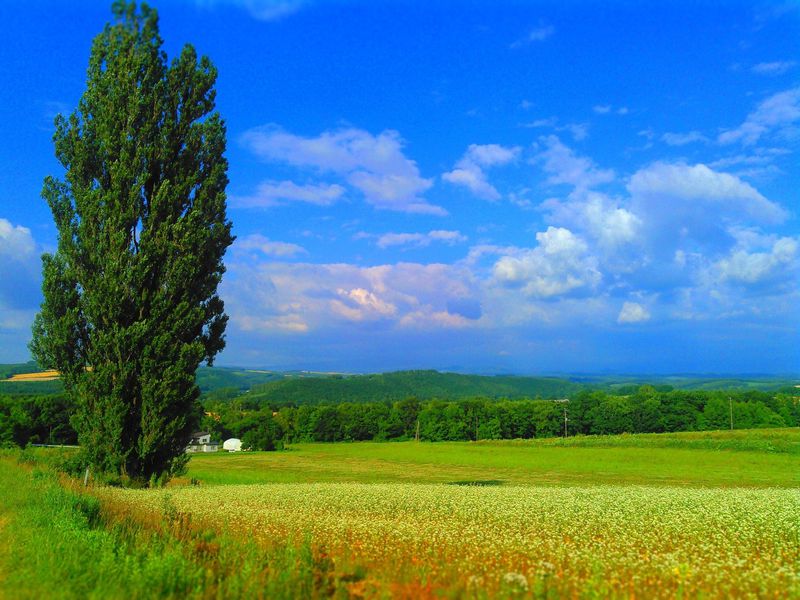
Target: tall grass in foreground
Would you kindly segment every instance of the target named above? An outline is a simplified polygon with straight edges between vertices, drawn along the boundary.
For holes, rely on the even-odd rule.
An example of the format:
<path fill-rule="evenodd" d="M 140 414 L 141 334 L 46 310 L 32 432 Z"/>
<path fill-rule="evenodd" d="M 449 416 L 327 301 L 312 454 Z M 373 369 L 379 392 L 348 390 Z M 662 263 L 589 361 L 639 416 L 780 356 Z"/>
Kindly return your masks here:
<path fill-rule="evenodd" d="M 173 598 L 178 599 L 241 598 L 309 598 L 334 596 L 339 584 L 330 567 L 330 561 L 307 543 L 267 547 L 194 527 L 187 516 L 166 503 L 152 513 L 147 523 L 131 518 L 128 510 L 118 505 L 109 509 L 96 498 L 77 491 L 75 482 L 61 481 L 53 471 L 36 466 L 28 454 L 19 465 L 15 455 L 3 453 L 0 458 L 0 598 L 7 599 L 101 599 Z"/>
<path fill-rule="evenodd" d="M 97 491 L 104 503 L 137 511 L 141 518 L 158 513 L 164 501 L 180 512 L 191 512 L 196 522 L 266 546 L 290 542 L 297 531 L 309 537 L 315 547 L 324 548 L 335 573 L 351 572 L 351 565 L 362 565 L 364 578 L 346 585 L 351 593 L 368 595 L 549 598 L 800 597 L 800 490 L 726 488 L 714 489 L 638 486 L 498 486 L 488 481 L 463 485 L 326 483 L 199 487 L 139 491 L 104 488 Z"/>

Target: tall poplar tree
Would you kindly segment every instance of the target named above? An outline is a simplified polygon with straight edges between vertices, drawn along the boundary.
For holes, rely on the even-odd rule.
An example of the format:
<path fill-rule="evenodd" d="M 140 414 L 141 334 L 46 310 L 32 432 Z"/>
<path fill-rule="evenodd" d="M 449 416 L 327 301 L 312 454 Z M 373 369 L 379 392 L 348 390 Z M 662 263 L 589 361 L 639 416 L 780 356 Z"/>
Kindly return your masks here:
<path fill-rule="evenodd" d="M 184 450 L 196 423 L 198 391 L 194 375 L 201 361 L 210 363 L 223 346 L 227 317 L 217 289 L 224 271 L 223 256 L 233 239 L 226 209 L 225 124 L 214 110 L 216 68 L 189 45 L 169 64 L 162 46 L 155 9 L 117 0 L 112 7 L 114 19 L 93 41 L 85 91 L 71 116 L 55 118 L 54 150 L 65 171 L 63 180 L 46 177 L 42 195 L 50 206 L 58 231 L 57 251 L 43 256 L 43 303 L 34 323 L 31 351 L 40 364 L 60 370 L 67 391 L 79 406 L 73 420 L 87 459 L 96 469 L 144 483 L 180 472 L 187 460 Z"/>

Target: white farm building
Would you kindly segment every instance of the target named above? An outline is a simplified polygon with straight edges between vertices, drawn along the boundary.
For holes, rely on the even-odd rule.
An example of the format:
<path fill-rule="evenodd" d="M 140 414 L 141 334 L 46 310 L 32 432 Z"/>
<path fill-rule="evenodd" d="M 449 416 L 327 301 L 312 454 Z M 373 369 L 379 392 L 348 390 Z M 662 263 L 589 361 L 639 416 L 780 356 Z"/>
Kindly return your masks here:
<path fill-rule="evenodd" d="M 219 443 L 217 442 L 211 441 L 211 434 L 207 432 L 194 432 L 186 449 L 186 452 L 190 453 L 203 452 L 217 452 L 219 448 Z"/>

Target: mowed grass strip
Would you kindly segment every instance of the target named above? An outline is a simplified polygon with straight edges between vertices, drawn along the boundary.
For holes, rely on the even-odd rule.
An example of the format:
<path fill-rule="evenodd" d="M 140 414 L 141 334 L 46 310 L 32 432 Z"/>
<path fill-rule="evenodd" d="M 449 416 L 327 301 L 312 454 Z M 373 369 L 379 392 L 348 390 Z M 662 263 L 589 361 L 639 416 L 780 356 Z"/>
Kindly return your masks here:
<path fill-rule="evenodd" d="M 427 443 L 408 442 L 384 443 L 294 444 L 286 452 L 195 455 L 190 463 L 187 478 L 194 478 L 205 484 L 297 483 L 301 482 L 426 483 L 489 482 L 501 485 L 558 485 L 621 484 L 731 487 L 800 487 L 800 459 L 795 452 L 770 451 L 768 446 L 752 450 L 707 448 L 708 440 L 689 434 L 683 447 L 675 443 L 675 437 L 661 439 L 657 436 L 595 436 L 574 439 L 585 445 L 556 445 L 550 440 L 526 442 L 449 442 Z M 766 433 L 752 432 L 750 442 L 742 443 L 742 433 L 738 433 L 738 447 L 758 447 Z M 798 429 L 784 435 L 785 445 L 800 441 Z"/>

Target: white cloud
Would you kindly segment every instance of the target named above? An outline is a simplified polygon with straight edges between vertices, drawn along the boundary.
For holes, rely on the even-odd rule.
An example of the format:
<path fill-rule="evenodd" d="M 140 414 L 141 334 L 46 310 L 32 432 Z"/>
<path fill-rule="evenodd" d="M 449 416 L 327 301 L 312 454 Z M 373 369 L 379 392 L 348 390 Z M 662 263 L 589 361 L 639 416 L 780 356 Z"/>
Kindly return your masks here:
<path fill-rule="evenodd" d="M 432 180 L 423 178 L 415 162 L 407 158 L 402 151 L 404 143 L 398 132 L 388 129 L 375 136 L 366 131 L 354 128 L 324 132 L 313 139 L 292 134 L 272 125 L 248 131 L 242 137 L 243 143 L 263 159 L 270 161 L 281 161 L 297 167 L 310 167 L 321 171 L 341 175 L 347 183 L 360 191 L 368 202 L 377 208 L 404 212 L 443 215 L 448 213 L 442 208 L 428 203 L 422 196 L 432 185 Z"/>
<path fill-rule="evenodd" d="M 231 198 L 232 204 L 239 208 L 269 207 L 280 205 L 282 201 L 294 201 L 303 202 L 320 206 L 330 206 L 339 200 L 345 192 L 345 188 L 337 184 L 311 184 L 299 185 L 291 181 L 267 181 L 259 184 L 253 195 L 240 197 L 236 196 Z"/>
<path fill-rule="evenodd" d="M 791 126 L 800 119 L 800 87 L 791 89 L 775 94 L 764 100 L 751 112 L 740 126 L 734 129 L 723 131 L 718 137 L 718 142 L 722 144 L 729 144 L 739 142 L 745 145 L 755 144 L 762 137 L 772 132 L 787 134 Z"/>
<path fill-rule="evenodd" d="M 451 245 L 466 241 L 467 238 L 458 231 L 440 230 L 433 230 L 426 233 L 388 233 L 378 236 L 377 245 L 382 248 L 394 246 L 404 246 L 408 245 L 420 247 L 426 247 L 435 242 L 441 242 Z"/>
<path fill-rule="evenodd" d="M 645 322 L 650 319 L 651 316 L 647 309 L 638 303 L 632 302 L 624 302 L 616 321 L 621 324 Z"/>
<path fill-rule="evenodd" d="M 333 312 L 351 321 L 372 320 L 396 316 L 398 311 L 397 306 L 381 299 L 374 293 L 363 288 L 345 289 L 339 288 L 336 292 L 342 300 L 332 300 L 331 305 Z"/>
<path fill-rule="evenodd" d="M 566 294 L 581 288 L 591 288 L 597 285 L 601 278 L 596 259 L 587 254 L 588 247 L 584 240 L 567 229 L 551 226 L 544 232 L 537 232 L 536 237 L 538 244 L 535 248 L 518 252 L 514 255 L 504 256 L 497 261 L 493 268 L 493 275 L 496 281 L 502 284 L 521 288 L 526 295 L 536 298 L 549 298 Z"/>
<path fill-rule="evenodd" d="M 467 187 L 474 195 L 487 200 L 499 200 L 501 195 L 488 181 L 485 171 L 488 167 L 506 164 L 517 159 L 521 151 L 520 147 L 506 147 L 496 144 L 487 144 L 483 145 L 471 144 L 464 155 L 456 164 L 454 170 L 443 174 L 442 179 L 451 183 Z"/>
<path fill-rule="evenodd" d="M 16 226 L 6 219 L 0 217 L 0 257 L 3 263 L 7 261 L 21 261 L 27 259 L 35 254 L 36 244 L 31 234 L 30 229 L 22 226 Z"/>
<path fill-rule="evenodd" d="M 650 213 L 653 209 L 663 212 L 674 211 L 677 215 L 680 208 L 695 212 L 706 207 L 736 212 L 743 212 L 755 221 L 770 223 L 779 223 L 786 219 L 786 212 L 778 205 L 770 201 L 749 184 L 732 175 L 715 171 L 703 164 L 690 165 L 656 162 L 636 172 L 628 184 L 628 190 L 638 203 L 644 213 Z"/>
<path fill-rule="evenodd" d="M 424 327 L 438 329 L 464 326 L 465 322 L 475 323 L 481 315 L 471 271 L 460 266 L 436 264 L 402 263 L 365 267 L 349 264 L 325 264 L 245 261 L 232 261 L 229 267 L 230 276 L 223 280 L 223 296 L 233 326 L 251 332 L 302 334 L 325 330 L 335 331 L 345 326 L 370 328 L 379 324 L 381 328 Z"/>
<path fill-rule="evenodd" d="M 550 199 L 541 204 L 540 208 L 549 213 L 548 221 L 585 232 L 591 239 L 595 240 L 601 249 L 608 252 L 637 240 L 640 233 L 641 219 L 614 199 L 604 194 L 592 191 L 579 191 L 569 195 L 566 200 Z"/>
<path fill-rule="evenodd" d="M 717 263 L 717 267 L 723 280 L 750 285 L 759 283 L 775 277 L 780 277 L 782 273 L 788 277 L 790 267 L 795 266 L 798 253 L 798 241 L 788 237 L 782 237 L 774 242 L 768 252 L 749 252 L 745 249 L 734 250 L 730 255 Z"/>
<path fill-rule="evenodd" d="M 284 242 L 273 241 L 260 234 L 253 234 L 236 240 L 235 245 L 235 249 L 240 250 L 257 250 L 267 256 L 282 257 L 292 257 L 298 254 L 304 254 L 308 252 L 302 247 L 296 244 Z"/>
<path fill-rule="evenodd" d="M 793 68 L 798 63 L 795 61 L 775 61 L 773 62 L 763 62 L 755 65 L 750 69 L 754 73 L 762 75 L 775 76 L 783 74 Z"/>
<path fill-rule="evenodd" d="M 410 213 L 426 214 L 442 216 L 447 214 L 446 210 L 439 206 L 433 205 L 416 195 L 425 191 L 432 185 L 430 180 L 422 179 L 415 175 L 409 176 L 404 174 L 390 173 L 376 173 L 365 171 L 359 171 L 349 175 L 348 182 L 363 193 L 367 201 L 377 208 Z"/>
<path fill-rule="evenodd" d="M 0 312 L 18 316 L 24 313 L 17 312 L 32 309 L 38 305 L 41 293 L 39 285 L 41 268 L 39 247 L 28 228 L 12 224 L 8 219 L 0 218 Z M 9 327 L 8 319 L 3 319 L 5 329 Z M 30 327 L 30 322 L 28 321 L 19 326 Z M 12 321 L 17 322 L 15 317 Z"/>
<path fill-rule="evenodd" d="M 670 146 L 681 146 L 696 142 L 709 142 L 708 138 L 699 132 L 694 130 L 687 133 L 665 133 L 660 139 Z"/>
<path fill-rule="evenodd" d="M 639 218 L 627 209 L 606 201 L 605 196 L 598 194 L 591 194 L 585 203 L 583 211 L 587 228 L 599 242 L 601 246 L 612 248 L 634 241 L 637 237 L 641 222 Z"/>
<path fill-rule="evenodd" d="M 598 169 L 591 159 L 577 156 L 572 150 L 561 142 L 558 137 L 552 135 L 540 138 L 540 142 L 547 148 L 535 156 L 534 163 L 542 162 L 544 171 L 549 174 L 547 181 L 550 185 L 560 184 L 568 184 L 580 189 L 587 189 L 605 183 L 612 182 L 615 176 L 612 170 Z"/>
<path fill-rule="evenodd" d="M 551 25 L 541 25 L 538 27 L 534 28 L 524 37 L 514 42 L 509 46 L 512 48 L 519 48 L 536 42 L 540 42 L 545 40 L 552 36 L 555 32 L 555 28 Z"/>

